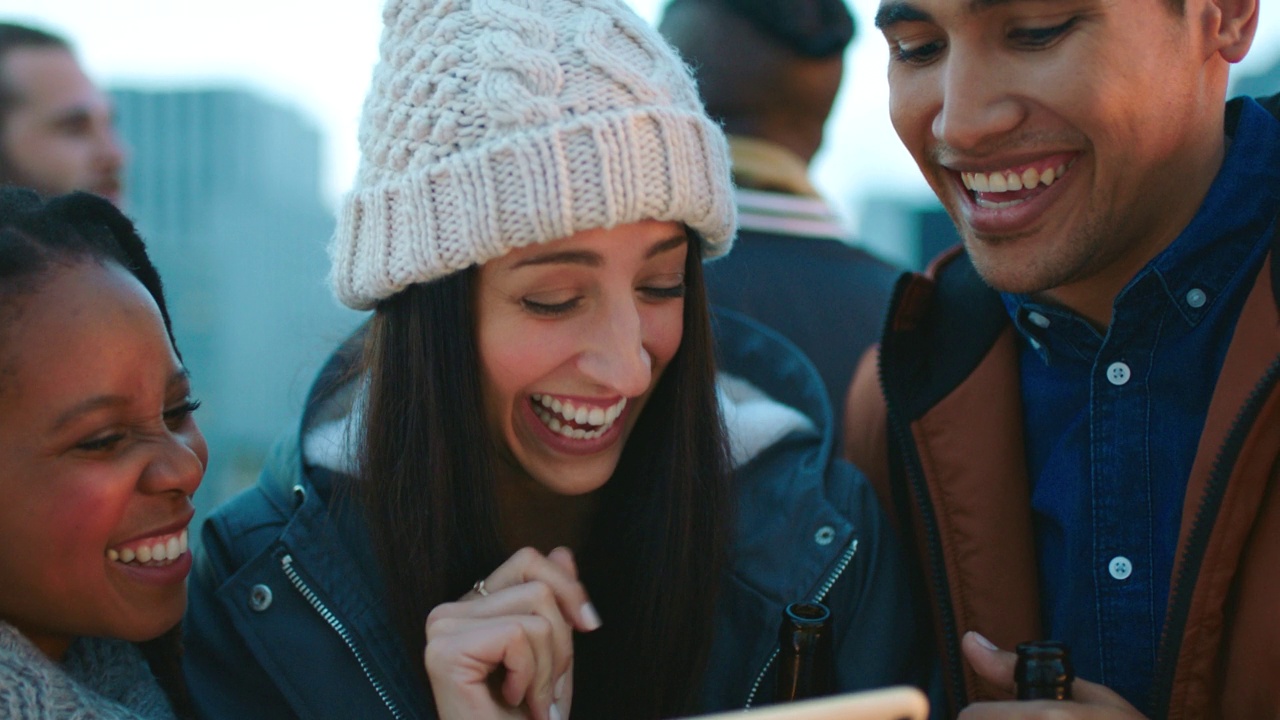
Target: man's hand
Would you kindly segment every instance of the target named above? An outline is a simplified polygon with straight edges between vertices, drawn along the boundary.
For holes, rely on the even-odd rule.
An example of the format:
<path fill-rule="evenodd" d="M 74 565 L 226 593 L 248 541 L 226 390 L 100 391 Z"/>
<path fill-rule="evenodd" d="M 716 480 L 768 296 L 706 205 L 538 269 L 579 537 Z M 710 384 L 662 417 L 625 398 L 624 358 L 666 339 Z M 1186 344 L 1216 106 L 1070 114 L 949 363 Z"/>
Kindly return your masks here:
<path fill-rule="evenodd" d="M 1144 717 L 1121 696 L 1101 685 L 1077 679 L 1073 683 L 1073 701 L 1015 701 L 975 703 L 964 709 L 959 716 L 962 720 L 993 720 L 1015 718 L 1090 718 L 1114 720 L 1136 720 Z M 977 673 L 988 682 L 1011 693 L 1015 693 L 1014 676 L 1017 657 L 1014 653 L 1000 650 L 979 633 L 968 632 L 962 640 L 962 647 L 965 657 Z"/>

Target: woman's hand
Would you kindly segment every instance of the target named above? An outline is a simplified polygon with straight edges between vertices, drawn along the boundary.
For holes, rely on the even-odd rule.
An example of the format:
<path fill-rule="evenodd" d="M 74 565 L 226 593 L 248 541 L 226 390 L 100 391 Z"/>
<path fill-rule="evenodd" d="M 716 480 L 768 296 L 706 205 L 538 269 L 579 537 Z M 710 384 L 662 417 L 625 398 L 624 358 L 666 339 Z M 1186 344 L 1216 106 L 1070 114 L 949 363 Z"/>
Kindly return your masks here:
<path fill-rule="evenodd" d="M 441 720 L 466 719 L 532 718 L 536 720 L 561 720 L 568 717 L 572 694 L 573 630 L 588 632 L 601 626 L 598 616 L 579 580 L 571 551 L 559 547 L 546 556 L 530 548 L 520 550 L 456 602 L 442 604 L 431 611 L 426 623 L 427 642 L 423 657 Z"/>

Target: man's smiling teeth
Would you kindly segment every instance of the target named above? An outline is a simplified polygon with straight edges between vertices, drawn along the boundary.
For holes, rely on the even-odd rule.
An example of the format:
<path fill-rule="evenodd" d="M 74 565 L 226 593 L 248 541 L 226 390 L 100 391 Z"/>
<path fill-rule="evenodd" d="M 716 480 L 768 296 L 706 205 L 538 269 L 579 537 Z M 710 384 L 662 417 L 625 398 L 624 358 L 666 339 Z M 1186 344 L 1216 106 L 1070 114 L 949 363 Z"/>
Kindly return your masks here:
<path fill-rule="evenodd" d="M 1039 172 L 1034 168 L 1028 168 L 1019 173 L 1010 170 L 988 173 L 960 172 L 961 179 L 967 189 L 977 192 L 1005 192 L 1032 189 L 1040 185 L 1049 186 L 1066 172 L 1066 165 L 1062 164 Z"/>
<path fill-rule="evenodd" d="M 129 543 L 107 550 L 106 555 L 109 560 L 126 564 L 148 565 L 153 567 L 168 564 L 177 559 L 188 550 L 188 530 L 184 528 L 180 532 Z"/>
<path fill-rule="evenodd" d="M 596 439 L 610 429 L 625 407 L 628 400 L 623 398 L 613 405 L 606 408 L 575 405 L 569 400 L 562 401 L 547 395 L 535 394 L 531 396 L 535 413 L 551 430 L 571 439 Z M 588 429 L 574 425 L 592 427 Z"/>

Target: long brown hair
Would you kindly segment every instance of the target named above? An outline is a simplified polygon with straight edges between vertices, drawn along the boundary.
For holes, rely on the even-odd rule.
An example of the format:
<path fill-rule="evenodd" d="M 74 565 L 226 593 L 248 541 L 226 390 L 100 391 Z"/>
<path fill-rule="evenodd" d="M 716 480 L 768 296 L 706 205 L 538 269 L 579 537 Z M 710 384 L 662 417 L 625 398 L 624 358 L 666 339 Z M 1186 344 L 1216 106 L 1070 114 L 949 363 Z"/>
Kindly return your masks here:
<path fill-rule="evenodd" d="M 605 622 L 601 629 L 575 638 L 574 716 L 658 719 L 692 711 L 709 651 L 716 590 L 726 554 L 731 516 L 726 440 L 714 389 L 714 349 L 701 266 L 700 240 L 691 236 L 686 272 L 683 339 L 631 433 L 615 473 L 602 490 L 602 503 L 579 559 L 580 576 Z M 424 620 L 432 607 L 457 598 L 507 558 L 500 539 L 494 487 L 494 442 L 483 416 L 473 300 L 477 274 L 474 268 L 431 283 L 413 286 L 378 305 L 366 342 L 365 367 L 370 384 L 360 445 L 358 495 L 368 515 L 371 536 L 385 576 L 392 614 L 413 658 L 421 658 Z"/>

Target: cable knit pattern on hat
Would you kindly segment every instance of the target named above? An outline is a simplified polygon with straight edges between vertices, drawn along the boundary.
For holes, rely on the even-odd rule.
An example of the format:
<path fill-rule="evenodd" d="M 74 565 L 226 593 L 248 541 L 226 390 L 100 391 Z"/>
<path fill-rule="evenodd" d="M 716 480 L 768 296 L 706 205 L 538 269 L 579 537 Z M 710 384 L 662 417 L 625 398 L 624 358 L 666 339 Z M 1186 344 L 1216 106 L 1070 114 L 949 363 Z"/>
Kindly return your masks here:
<path fill-rule="evenodd" d="M 331 250 L 334 292 L 348 306 L 366 310 L 411 284 L 426 282 L 500 256 L 518 247 L 566 237 L 579 231 L 652 219 L 685 223 L 700 235 L 708 259 L 727 252 L 736 226 L 727 148 L 721 129 L 706 117 L 688 70 L 654 30 L 619 0 L 390 0 L 385 8 L 380 57 L 365 104 L 360 129 L 361 163 L 354 186 L 343 201 Z"/>

